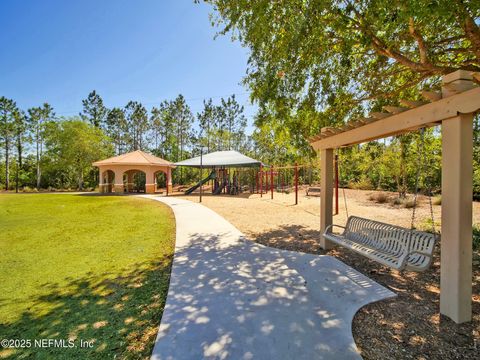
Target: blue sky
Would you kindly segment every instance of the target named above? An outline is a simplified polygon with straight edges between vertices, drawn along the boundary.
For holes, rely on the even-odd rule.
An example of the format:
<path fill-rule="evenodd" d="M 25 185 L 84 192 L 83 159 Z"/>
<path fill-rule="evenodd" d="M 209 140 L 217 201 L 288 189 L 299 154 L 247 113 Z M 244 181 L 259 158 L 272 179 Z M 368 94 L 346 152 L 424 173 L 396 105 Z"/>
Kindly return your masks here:
<path fill-rule="evenodd" d="M 195 4 L 190 0 L 0 0 L 0 95 L 14 99 L 22 109 L 48 102 L 54 107 L 57 114 L 65 116 L 76 115 L 81 109 L 81 101 L 93 88 L 98 91 L 108 107 L 123 106 L 130 100 L 142 101 L 148 109 L 165 99 L 171 99 L 182 93 L 187 99 L 194 113 L 201 110 L 203 98 L 223 96 L 235 93 L 241 104 L 245 105 L 247 117 L 250 121 L 256 109 L 249 104 L 247 91 L 240 83 L 245 73 L 248 51 L 225 35 L 214 38 L 216 29 L 211 26 L 208 15 L 211 9 L 207 4 Z"/>

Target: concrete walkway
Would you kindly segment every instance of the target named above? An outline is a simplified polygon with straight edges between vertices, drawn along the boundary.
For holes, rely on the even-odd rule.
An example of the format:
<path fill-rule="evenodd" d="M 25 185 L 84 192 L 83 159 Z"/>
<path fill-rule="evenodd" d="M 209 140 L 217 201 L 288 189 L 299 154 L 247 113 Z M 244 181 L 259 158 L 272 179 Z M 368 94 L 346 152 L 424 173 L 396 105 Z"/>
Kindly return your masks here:
<path fill-rule="evenodd" d="M 198 359 L 203 358 L 224 359 L 360 359 L 351 332 L 353 315 L 366 304 L 396 295 L 333 257 L 312 255 L 269 248 L 244 239 L 242 233 L 222 217 L 200 204 L 172 197 L 143 196 L 165 203 L 173 209 L 176 219 L 176 248 L 167 301 L 151 359 Z"/>

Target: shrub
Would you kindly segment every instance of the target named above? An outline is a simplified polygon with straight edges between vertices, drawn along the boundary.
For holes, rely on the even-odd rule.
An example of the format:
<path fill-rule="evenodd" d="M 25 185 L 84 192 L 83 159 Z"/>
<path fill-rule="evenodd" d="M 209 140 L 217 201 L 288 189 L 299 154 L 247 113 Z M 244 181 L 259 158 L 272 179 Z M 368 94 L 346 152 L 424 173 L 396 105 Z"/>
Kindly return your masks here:
<path fill-rule="evenodd" d="M 426 218 L 417 224 L 417 229 L 421 231 L 429 232 L 431 233 L 434 227 L 431 225 L 433 225 L 432 220 L 431 218 Z M 435 230 L 438 234 L 438 232 L 441 228 L 441 223 L 439 219 L 436 219 L 434 225 L 435 223 Z"/>
<path fill-rule="evenodd" d="M 433 198 L 432 203 L 434 205 L 441 205 L 442 203 L 442 199 L 441 195 L 438 195 Z"/>
<path fill-rule="evenodd" d="M 349 188 L 359 190 L 373 190 L 374 188 L 374 186 L 373 186 L 368 178 L 364 177 L 357 181 L 356 182 L 352 181 L 349 182 Z"/>
<path fill-rule="evenodd" d="M 23 192 L 29 193 L 33 192 L 37 192 L 39 191 L 35 188 L 31 188 L 28 186 L 24 186 L 23 188 Z"/>
<path fill-rule="evenodd" d="M 369 195 L 369 200 L 377 203 L 382 204 L 388 201 L 388 197 L 389 198 L 387 194 L 382 192 L 376 192 L 378 193 L 373 193 Z"/>
<path fill-rule="evenodd" d="M 406 208 L 413 208 L 415 206 L 415 202 L 414 198 L 409 198 L 411 199 L 405 199 L 403 203 L 403 206 Z"/>
<path fill-rule="evenodd" d="M 405 200 L 399 197 L 397 197 L 393 200 L 393 204 L 395 205 L 399 205 L 403 204 L 404 201 Z"/>
<path fill-rule="evenodd" d="M 473 249 L 479 251 L 480 251 L 480 224 L 475 224 L 477 225 L 473 225 Z"/>

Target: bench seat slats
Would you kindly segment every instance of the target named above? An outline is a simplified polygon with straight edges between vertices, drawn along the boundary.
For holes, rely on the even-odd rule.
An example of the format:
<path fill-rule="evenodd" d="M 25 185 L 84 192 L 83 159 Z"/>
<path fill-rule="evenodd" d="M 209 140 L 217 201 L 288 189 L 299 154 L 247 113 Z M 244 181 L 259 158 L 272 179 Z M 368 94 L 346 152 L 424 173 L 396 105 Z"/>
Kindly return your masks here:
<path fill-rule="evenodd" d="M 376 221 L 354 216 L 350 216 L 342 234 L 336 234 L 331 232 L 332 226 L 328 227 L 324 234 L 325 238 L 337 244 L 350 249 L 384 265 L 400 270 L 423 271 L 430 266 L 435 243 L 435 235 L 433 234 L 404 228 Z"/>

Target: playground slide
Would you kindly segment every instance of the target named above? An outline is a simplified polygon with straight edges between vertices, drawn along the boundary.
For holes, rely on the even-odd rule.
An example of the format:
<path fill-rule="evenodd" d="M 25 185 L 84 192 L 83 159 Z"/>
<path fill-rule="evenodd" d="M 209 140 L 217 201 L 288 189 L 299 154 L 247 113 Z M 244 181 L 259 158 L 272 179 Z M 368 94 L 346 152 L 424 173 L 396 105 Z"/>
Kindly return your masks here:
<path fill-rule="evenodd" d="M 209 176 L 205 178 L 192 187 L 185 191 L 185 194 L 188 195 L 192 193 L 194 191 L 199 187 L 205 183 L 212 179 L 215 179 L 215 175 L 216 175 L 214 171 L 212 171 L 209 175 Z"/>
<path fill-rule="evenodd" d="M 220 194 L 227 184 L 227 182 L 224 182 L 223 184 L 217 187 L 213 193 L 215 195 L 216 195 Z"/>

